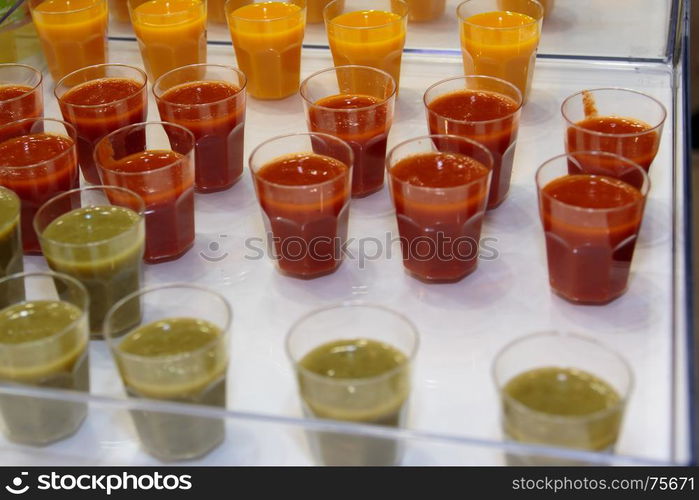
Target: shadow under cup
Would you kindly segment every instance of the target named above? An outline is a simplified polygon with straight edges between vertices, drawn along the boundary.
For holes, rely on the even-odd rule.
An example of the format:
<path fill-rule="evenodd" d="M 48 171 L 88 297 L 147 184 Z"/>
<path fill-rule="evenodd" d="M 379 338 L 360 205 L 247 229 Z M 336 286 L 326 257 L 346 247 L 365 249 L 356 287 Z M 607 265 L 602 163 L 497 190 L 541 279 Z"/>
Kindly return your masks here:
<path fill-rule="evenodd" d="M 387 308 L 359 303 L 347 303 L 317 310 L 308 314 L 294 324 L 287 335 L 286 344 L 287 352 L 296 371 L 304 415 L 308 417 L 401 428 L 405 423 L 411 386 L 410 377 L 411 364 L 418 348 L 418 334 L 414 325 L 405 317 Z M 381 438 L 357 434 L 316 431 L 308 431 L 307 435 L 315 460 L 320 464 L 334 466 L 386 466 L 400 464 L 402 457 L 401 442 L 388 438 Z M 335 377 L 309 369 L 306 364 L 307 357 L 319 348 L 344 341 L 353 342 L 358 340 L 380 343 L 396 351 L 401 357 L 400 363 L 376 375 L 359 378 Z M 349 361 L 351 371 L 366 369 L 359 361 Z"/>
<path fill-rule="evenodd" d="M 536 176 L 540 214 L 545 235 L 550 286 L 554 292 L 563 298 L 575 303 L 590 304 L 605 304 L 624 294 L 627 289 L 632 259 L 643 216 L 647 194 L 650 188 L 650 182 L 646 173 L 639 165 L 623 157 L 609 153 L 594 151 L 586 151 L 561 155 L 548 160 L 538 170 Z M 579 179 L 594 182 L 600 178 L 609 178 L 623 182 L 615 188 L 637 193 L 632 201 L 609 208 L 598 208 L 566 202 L 550 194 L 549 189 L 557 183 Z M 593 190 L 595 186 L 581 185 L 577 189 Z"/>
<path fill-rule="evenodd" d="M 89 351 L 88 308 L 89 300 L 86 289 L 77 281 L 63 274 L 44 272 L 15 274 L 0 280 L 0 289 L 13 291 L 12 295 L 4 293 L 0 307 L 0 379 L 4 382 L 34 387 L 89 392 L 90 385 L 88 355 Z M 68 437 L 77 431 L 87 414 L 87 404 L 38 397 L 3 393 L 0 397 L 0 414 L 4 423 L 4 433 L 9 440 L 30 445 L 44 445 Z"/>
<path fill-rule="evenodd" d="M 174 284 L 144 289 L 126 297 L 110 310 L 104 322 L 104 335 L 110 346 L 129 397 L 226 408 L 226 387 L 229 335 L 232 317 L 231 307 L 224 297 L 214 291 L 194 285 Z M 147 452 L 162 460 L 178 460 L 195 458 L 204 455 L 220 444 L 225 439 L 225 423 L 223 419 L 193 416 L 154 410 L 130 410 L 131 415 L 142 444 Z M 192 349 L 193 334 L 191 322 L 201 322 L 208 331 L 216 330 L 216 337 L 202 345 Z M 148 327 L 156 340 L 143 351 L 136 353 L 121 347 L 136 334 L 145 339 Z M 143 312 L 125 329 L 118 319 L 124 310 L 132 310 L 137 308 Z M 142 354 L 158 352 L 161 341 L 178 347 L 171 354 Z M 191 321 L 185 329 L 177 327 L 176 321 Z M 162 328 L 158 326 L 169 322 L 169 326 Z"/>

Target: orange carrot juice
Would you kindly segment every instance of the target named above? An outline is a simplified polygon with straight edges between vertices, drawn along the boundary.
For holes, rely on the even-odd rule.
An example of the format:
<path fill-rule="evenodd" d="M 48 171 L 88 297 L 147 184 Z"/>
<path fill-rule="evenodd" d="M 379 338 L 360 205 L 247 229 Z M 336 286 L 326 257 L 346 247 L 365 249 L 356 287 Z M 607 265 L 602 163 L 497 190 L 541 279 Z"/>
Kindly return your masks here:
<path fill-rule="evenodd" d="M 30 0 L 30 10 L 52 76 L 55 82 L 72 71 L 88 66 L 105 63 L 107 59 L 107 34 L 108 12 L 106 0 Z"/>
<path fill-rule="evenodd" d="M 225 5 L 227 0 L 207 0 L 207 14 L 209 21 L 216 23 L 226 24 Z M 234 10 L 245 5 L 252 3 L 252 0 L 229 0 L 230 9 Z"/>
<path fill-rule="evenodd" d="M 404 2 L 397 2 L 395 12 L 379 10 L 361 10 L 343 13 L 333 16 L 335 3 L 329 5 L 326 11 L 326 24 L 330 46 L 335 66 L 352 65 L 360 65 L 372 67 L 383 70 L 392 76 L 398 86 L 399 82 L 402 52 L 405 42 L 408 8 Z M 347 1 L 347 7 L 351 7 L 351 3 Z"/>
<path fill-rule="evenodd" d="M 281 99 L 296 93 L 299 88 L 301 51 L 305 28 L 305 0 L 297 0 L 293 2 L 258 2 L 233 10 L 230 2 L 226 5 L 228 22 L 239 68 L 244 72 L 248 79 L 248 93 L 257 99 Z"/>
<path fill-rule="evenodd" d="M 133 27 L 138 40 L 144 65 L 150 80 L 153 81 L 166 72 L 182 66 L 206 62 L 206 3 L 202 0 L 129 0 L 129 6 Z"/>
<path fill-rule="evenodd" d="M 540 39 L 543 10 L 540 4 L 532 1 L 532 8 L 527 14 L 520 12 L 495 10 L 471 15 L 469 9 L 471 2 L 465 2 L 459 7 L 460 31 L 465 75 L 477 74 L 501 78 L 517 86 L 525 98 L 530 90 L 535 63 L 537 47 Z"/>
<path fill-rule="evenodd" d="M 307 23 L 323 23 L 323 11 L 325 7 L 332 0 L 307 0 Z"/>

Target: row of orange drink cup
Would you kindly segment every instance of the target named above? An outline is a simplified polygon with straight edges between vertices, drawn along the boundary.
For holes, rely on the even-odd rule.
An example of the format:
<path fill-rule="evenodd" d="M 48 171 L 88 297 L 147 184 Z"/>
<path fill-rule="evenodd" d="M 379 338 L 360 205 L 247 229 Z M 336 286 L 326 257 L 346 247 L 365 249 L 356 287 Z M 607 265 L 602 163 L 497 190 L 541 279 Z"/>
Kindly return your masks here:
<path fill-rule="evenodd" d="M 307 16 L 307 0 L 292 0 L 285 2 L 227 0 L 225 12 L 239 68 L 247 75 L 249 95 L 262 99 L 279 99 L 298 92 L 302 46 Z M 545 9 L 537 0 L 469 0 L 458 6 L 465 74 L 480 74 L 499 77 L 516 84 L 526 98 L 530 84 Z M 402 0 L 335 0 L 327 2 L 308 4 L 310 15 L 323 7 L 329 43 L 336 66 L 350 64 L 364 65 L 384 70 L 399 83 L 401 61 L 409 15 L 423 19 L 444 13 L 445 1 L 440 1 L 431 9 L 425 8 L 430 2 L 406 2 Z M 138 41 L 146 70 L 152 81 L 171 69 L 191 64 L 205 63 L 207 58 L 206 37 L 207 4 L 202 0 L 124 0 L 128 7 L 131 22 Z M 106 0 L 30 0 L 29 4 L 54 81 L 79 68 L 107 62 L 107 36 L 108 10 Z"/>

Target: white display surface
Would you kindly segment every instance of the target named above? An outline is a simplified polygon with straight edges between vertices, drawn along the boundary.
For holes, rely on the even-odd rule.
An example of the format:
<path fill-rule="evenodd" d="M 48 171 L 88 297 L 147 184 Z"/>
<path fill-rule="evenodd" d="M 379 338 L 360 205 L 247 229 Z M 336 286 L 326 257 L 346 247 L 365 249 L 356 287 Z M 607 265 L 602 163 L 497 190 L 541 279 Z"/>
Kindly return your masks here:
<path fill-rule="evenodd" d="M 416 360 L 408 427 L 415 430 L 484 441 L 485 448 L 424 447 L 419 441 L 407 444 L 405 464 L 462 463 L 498 464 L 503 462 L 497 398 L 489 370 L 496 352 L 514 338 L 540 330 L 556 329 L 586 334 L 620 351 L 632 363 L 635 381 L 617 452 L 648 461 L 673 461 L 675 407 L 673 378 L 675 339 L 683 345 L 686 331 L 673 331 L 673 316 L 683 313 L 684 303 L 673 303 L 673 124 L 672 73 L 666 66 L 570 61 L 538 60 L 533 91 L 523 112 L 510 195 L 504 204 L 487 215 L 483 233 L 498 258 L 480 260 L 478 271 L 457 284 L 427 285 L 404 273 L 398 243 L 377 253 L 377 243 L 399 236 L 387 189 L 351 204 L 349 251 L 357 256 L 363 241 L 365 258 L 347 259 L 335 274 L 308 282 L 280 276 L 270 258 L 253 259 L 265 235 L 249 172 L 228 192 L 196 196 L 196 246 L 178 261 L 146 267 L 146 285 L 180 281 L 207 285 L 227 296 L 234 310 L 228 392 L 229 410 L 287 417 L 301 417 L 294 374 L 284 351 L 283 339 L 292 322 L 311 309 L 346 300 L 362 300 L 391 307 L 407 315 L 418 327 L 422 340 Z M 534 174 L 541 162 L 563 152 L 563 122 L 558 108 L 565 97 L 586 87 L 623 86 L 646 92 L 664 102 L 669 114 L 659 153 L 650 171 L 652 184 L 627 294 L 607 306 L 575 306 L 556 297 L 549 291 L 543 234 L 538 215 Z M 39 450 L 0 442 L 0 464 L 59 464 L 82 463 L 145 464 L 158 463 L 140 450 L 127 412 L 96 407 L 76 436 Z M 303 464 L 311 461 L 301 430 L 232 422 L 226 443 L 196 464 L 258 463 Z M 388 146 L 428 133 L 421 95 L 430 84 L 462 72 L 461 57 L 408 54 L 404 57 L 400 94 Z M 247 100 L 246 156 L 262 141 L 281 134 L 305 131 L 306 124 L 299 95 L 280 101 Z M 93 394 L 123 398 L 122 385 L 104 342 L 90 343 Z M 109 60 L 142 66 L 136 43 L 112 40 Z M 304 49 L 302 76 L 332 65 L 328 50 Z M 231 46 L 209 45 L 209 62 L 235 64 Z M 47 81 L 46 117 L 61 116 Z M 42 258 L 32 257 L 25 260 L 28 270 L 46 268 Z M 151 94 L 149 120 L 159 119 Z"/>

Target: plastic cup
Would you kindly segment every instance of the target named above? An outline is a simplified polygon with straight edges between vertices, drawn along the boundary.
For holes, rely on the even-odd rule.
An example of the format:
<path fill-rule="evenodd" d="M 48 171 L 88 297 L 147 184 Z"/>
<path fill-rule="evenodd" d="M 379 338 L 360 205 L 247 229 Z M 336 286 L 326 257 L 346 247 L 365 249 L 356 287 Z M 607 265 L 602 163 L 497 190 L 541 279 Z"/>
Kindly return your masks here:
<path fill-rule="evenodd" d="M 3 294 L 0 306 L 0 379 L 4 382 L 44 388 L 89 392 L 88 306 L 89 302 L 87 291 L 77 280 L 63 274 L 48 272 L 14 274 L 0 280 L 0 290 L 15 290 L 13 295 Z M 4 393 L 0 395 L 0 413 L 4 422 L 4 433 L 9 440 L 25 444 L 44 445 L 68 437 L 78 430 L 87 413 L 87 404 L 28 396 L 13 395 Z"/>
<path fill-rule="evenodd" d="M 110 346 L 129 398 L 145 398 L 226 408 L 226 376 L 228 361 L 228 343 L 232 314 L 231 307 L 223 296 L 211 290 L 194 285 L 172 284 L 145 289 L 125 297 L 110 310 L 104 322 L 104 335 Z M 191 459 L 204 455 L 220 444 L 225 436 L 224 420 L 153 411 L 131 410 L 131 415 L 142 444 L 147 452 L 163 460 Z M 194 349 L 186 347 L 176 354 L 163 354 L 145 355 L 122 348 L 132 333 L 145 327 L 166 323 L 171 326 L 177 321 L 204 322 L 208 328 L 215 328 L 220 331 L 216 338 Z M 161 340 L 171 343 L 187 342 L 185 331 L 174 328 L 159 329 L 167 337 Z M 143 312 L 130 327 L 125 329 L 119 318 L 136 307 Z"/>
<path fill-rule="evenodd" d="M 182 126 L 165 122 L 147 122 L 124 127 L 106 136 L 98 142 L 95 148 L 95 160 L 104 184 L 124 187 L 137 193 L 145 202 L 146 245 L 145 260 L 149 263 L 158 263 L 177 259 L 183 255 L 193 246 L 195 234 L 194 209 L 194 186 L 195 178 L 194 155 L 195 139 L 193 134 Z"/>
<path fill-rule="evenodd" d="M 22 201 L 21 230 L 24 252 L 28 254 L 39 254 L 41 250 L 32 222 L 39 207 L 57 194 L 79 187 L 79 176 L 76 143 L 77 143 L 77 132 L 71 124 L 58 120 L 38 118 L 29 118 L 0 127 L 0 180 L 0 184 L 14 191 Z M 67 146 L 62 151 L 57 149 L 49 150 L 39 145 L 41 141 L 56 142 L 62 147 Z M 22 156 L 22 161 L 18 161 L 8 155 L 7 151 L 18 152 L 18 148 L 29 153 Z M 30 149 L 29 144 L 36 144 Z"/>
<path fill-rule="evenodd" d="M 358 65 L 373 67 L 390 74 L 399 87 L 402 53 L 405 41 L 409 8 L 403 0 L 334 0 L 325 7 L 324 16 L 330 46 L 335 66 Z"/>
<path fill-rule="evenodd" d="M 265 0 L 254 0 L 241 8 L 234 0 L 227 0 L 226 5 L 226 14 L 238 65 L 248 79 L 248 91 L 251 96 L 258 99 L 282 99 L 298 92 L 300 79 L 301 52 L 305 29 L 306 0 L 292 0 L 285 2 L 269 2 Z"/>
<path fill-rule="evenodd" d="M 401 428 L 405 423 L 411 386 L 410 373 L 419 342 L 417 330 L 410 320 L 398 313 L 384 307 L 359 303 L 346 303 L 316 310 L 304 316 L 291 327 L 286 339 L 287 353 L 295 369 L 305 417 L 337 420 Z M 399 464 L 402 457 L 400 443 L 390 439 L 328 432 L 309 432 L 308 436 L 315 459 L 320 464 L 335 466 L 382 466 Z M 376 374 L 359 378 L 337 377 L 309 369 L 305 359 L 317 349 L 342 342 L 350 348 L 359 342 L 379 344 L 399 353 L 401 360 L 388 370 L 376 370 Z M 355 369 L 351 358 L 344 358 L 347 362 L 344 367 L 351 371 Z"/>
<path fill-rule="evenodd" d="M 244 157 L 244 137 L 247 79 L 242 72 L 231 66 L 207 64 L 187 66 L 173 70 L 165 74 L 154 83 L 153 90 L 162 120 L 185 127 L 193 133 L 196 140 L 195 151 L 195 189 L 199 192 L 214 192 L 228 189 L 240 179 L 243 173 Z M 222 99 L 210 100 L 206 97 L 206 89 L 213 87 L 214 92 L 224 84 L 232 94 Z M 197 98 L 184 97 L 184 89 L 190 92 L 197 88 Z M 209 102 L 191 102 L 200 98 Z"/>
<path fill-rule="evenodd" d="M 544 9 L 537 0 L 507 0 L 507 5 L 501 0 L 466 0 L 457 7 L 457 14 L 459 19 L 464 71 L 466 75 L 483 75 L 495 77 L 505 80 L 518 87 L 525 102 L 531 89 L 538 45 L 540 39 Z"/>
<path fill-rule="evenodd" d="M 579 92 L 568 97 L 560 107 L 567 128 L 565 138 L 566 151 L 571 152 L 591 150 L 617 154 L 637 163 L 648 171 L 657 153 L 667 113 L 664 106 L 655 98 L 634 90 L 615 88 L 601 88 Z M 616 119 L 643 125 L 632 130 L 626 130 L 622 127 L 616 126 L 607 130 L 598 128 L 600 120 L 607 121 Z M 586 116 L 590 111 L 595 116 Z"/>
<path fill-rule="evenodd" d="M 519 338 L 505 346 L 497 355 L 493 363 L 492 372 L 501 402 L 501 421 L 505 438 L 523 443 L 598 452 L 612 452 L 619 436 L 624 411 L 633 383 L 633 375 L 627 362 L 621 355 L 590 338 L 577 335 L 554 332 L 541 332 Z M 513 391 L 514 381 L 523 376 L 541 375 L 542 371 L 556 374 L 556 383 L 550 389 L 551 399 L 555 398 L 558 404 L 580 405 L 580 401 L 575 400 L 576 391 L 570 389 L 576 381 L 583 386 L 594 383 L 598 391 L 604 390 L 609 399 L 596 410 L 563 414 L 559 412 L 543 411 L 542 407 L 534 407 L 533 402 L 522 399 L 520 390 Z M 531 455 L 517 456 L 511 455 L 508 459 L 512 465 L 581 465 L 580 463 Z"/>
<path fill-rule="evenodd" d="M 302 133 L 273 138 L 259 145 L 250 156 L 250 166 L 268 237 L 268 250 L 282 273 L 296 278 L 309 279 L 332 273 L 339 267 L 343 258 L 342 248 L 347 239 L 353 158 L 352 149 L 342 140 L 326 134 L 314 133 Z M 264 168 L 278 160 L 302 155 L 306 157 L 314 153 L 321 156 L 322 161 L 338 161 L 348 168 L 340 174 L 323 182 L 288 185 L 266 180 L 260 173 Z"/>
<path fill-rule="evenodd" d="M 364 66 L 343 66 L 324 70 L 313 74 L 302 82 L 300 91 L 306 111 L 308 127 L 310 131 L 330 134 L 347 142 L 352 148 L 354 155 L 352 190 L 352 197 L 363 197 L 382 189 L 384 182 L 385 161 L 388 134 L 392 125 L 397 87 L 392 77 L 383 71 Z M 339 108 L 350 96 L 354 96 L 351 107 Z M 359 105 L 357 98 L 363 98 L 363 104 Z"/>
<path fill-rule="evenodd" d="M 94 146 L 102 137 L 124 126 L 145 121 L 147 116 L 147 78 L 146 73 L 136 67 L 118 64 L 105 64 L 83 68 L 67 75 L 56 84 L 54 91 L 64 120 L 70 123 L 76 128 L 78 137 L 78 160 L 85 180 L 91 184 L 100 184 L 99 174 L 93 158 Z M 124 97 L 119 97 L 108 102 L 104 98 L 100 104 L 89 104 L 94 93 L 102 93 L 101 87 L 119 84 L 131 86 L 126 88 L 130 93 Z M 89 89 L 91 94 L 82 94 Z"/>
<path fill-rule="evenodd" d="M 588 304 L 605 304 L 624 294 L 627 289 L 632 259 L 643 216 L 645 202 L 650 185 L 647 174 L 639 165 L 619 156 L 609 153 L 588 151 L 572 153 L 555 157 L 542 164 L 536 175 L 540 213 L 546 240 L 549 280 L 552 290 L 561 297 L 572 302 Z M 621 196 L 630 191 L 636 193 L 635 197 L 622 204 L 600 208 L 563 201 L 558 194 L 555 198 L 548 189 L 553 182 L 583 180 L 586 184 L 578 184 L 574 189 L 580 190 L 589 189 L 600 199 L 602 195 L 600 178 L 604 178 L 622 181 L 620 186 L 615 187 L 615 196 Z M 599 187 L 591 186 L 592 181 Z"/>
<path fill-rule="evenodd" d="M 476 142 L 459 136 L 435 135 L 412 139 L 395 146 L 390 152 L 387 159 L 388 174 L 400 237 L 404 266 L 411 275 L 426 282 L 457 282 L 475 271 L 478 263 L 480 236 L 488 198 L 489 186 L 492 177 L 493 157 L 486 147 Z M 473 179 L 446 187 L 428 187 L 415 184 L 396 175 L 395 166 L 401 162 L 425 155 L 431 155 L 437 153 L 446 153 L 466 156 L 479 162 L 488 169 L 487 174 Z"/>
<path fill-rule="evenodd" d="M 0 126 L 16 121 L 28 118 L 39 118 L 43 116 L 43 78 L 41 72 L 33 67 L 21 64 L 0 64 Z"/>

